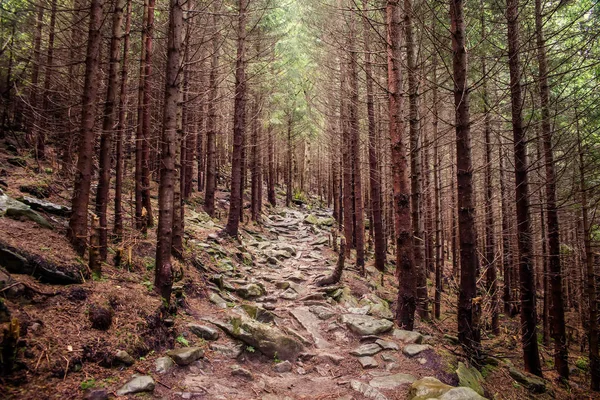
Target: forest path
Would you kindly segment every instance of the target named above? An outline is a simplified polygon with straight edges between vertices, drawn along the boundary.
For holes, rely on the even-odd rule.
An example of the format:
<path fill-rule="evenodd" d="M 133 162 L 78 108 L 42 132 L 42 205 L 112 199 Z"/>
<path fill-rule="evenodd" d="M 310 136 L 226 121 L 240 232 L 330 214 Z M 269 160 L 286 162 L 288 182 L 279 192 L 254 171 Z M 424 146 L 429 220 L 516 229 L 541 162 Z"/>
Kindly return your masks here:
<path fill-rule="evenodd" d="M 442 372 L 441 361 L 430 345 L 421 343 L 431 339 L 420 334 L 396 329 L 388 303 L 374 293 L 393 299 L 394 287 L 383 288 L 373 283 L 378 281 L 377 272 L 368 267 L 372 277 L 362 278 L 348 259 L 340 284 L 322 289 L 314 285 L 315 278 L 331 274 L 337 257 L 330 248 L 329 226 L 334 223 L 328 210 L 303 211 L 286 208 L 264 218 L 262 234 L 245 229 L 243 244 L 237 247 L 239 259 L 252 255 L 254 265 L 242 265 L 229 269 L 228 262 L 219 262 L 228 270 L 211 278 L 211 301 L 217 306 L 207 317 L 205 312 L 195 323 L 220 326 L 227 334 L 209 344 L 203 359 L 168 372 L 170 391 L 158 385 L 155 394 L 163 394 L 170 398 L 251 399 L 405 399 L 412 382 L 424 376 L 435 376 L 451 384 L 449 374 Z M 218 249 L 220 240 L 213 235 L 211 245 Z"/>

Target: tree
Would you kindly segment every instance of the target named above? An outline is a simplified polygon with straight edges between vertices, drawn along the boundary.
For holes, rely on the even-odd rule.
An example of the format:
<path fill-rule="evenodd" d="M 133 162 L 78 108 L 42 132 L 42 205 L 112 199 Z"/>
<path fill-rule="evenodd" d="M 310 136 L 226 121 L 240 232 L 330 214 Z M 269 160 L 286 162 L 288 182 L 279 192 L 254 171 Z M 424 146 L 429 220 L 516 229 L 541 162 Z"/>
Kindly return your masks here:
<path fill-rule="evenodd" d="M 174 210 L 173 205 L 175 200 L 174 195 L 176 183 L 175 165 L 178 148 L 177 134 L 178 128 L 178 109 L 180 105 L 182 72 L 181 56 L 183 21 L 183 10 L 180 0 L 170 0 L 169 15 L 168 48 L 166 72 L 165 98 L 163 112 L 163 118 L 161 164 L 159 191 L 159 219 L 157 233 L 157 238 L 155 278 L 154 284 L 157 291 L 168 305 L 170 301 L 173 279 L 173 274 L 171 262 L 171 246 L 172 242 Z"/>
<path fill-rule="evenodd" d="M 95 138 L 94 125 L 96 103 L 99 85 L 98 76 L 100 60 L 102 9 L 104 0 L 91 0 L 88 41 L 87 46 L 84 89 L 82 103 L 82 111 L 77 164 L 72 201 L 72 212 L 69 222 L 68 236 L 74 248 L 79 255 L 83 255 L 87 247 L 88 207 L 92 174 L 94 142 Z"/>
<path fill-rule="evenodd" d="M 229 236 L 237 237 L 240 219 L 240 215 L 243 210 L 243 199 L 241 195 L 243 190 L 242 173 L 242 155 L 245 131 L 246 127 L 246 111 L 245 109 L 246 97 L 245 55 L 246 51 L 246 25 L 248 0 L 238 0 L 237 52 L 236 58 L 234 119 L 232 169 L 231 190 L 229 214 L 225 231 Z"/>
<path fill-rule="evenodd" d="M 457 197 L 459 241 L 460 253 L 460 281 L 458 305 L 458 334 L 459 340 L 471 360 L 478 364 L 480 356 L 480 348 L 479 305 L 477 301 L 476 285 L 478 265 L 477 243 L 474 217 L 473 180 L 472 176 L 473 172 L 471 152 L 471 137 L 470 128 L 471 124 L 469 108 L 469 89 L 467 81 L 467 60 L 466 37 L 463 0 L 450 0 L 450 13 L 452 44 L 455 116 L 456 152 L 456 168 L 458 192 Z"/>
<path fill-rule="evenodd" d="M 401 29 L 400 10 L 398 1 L 388 0 L 386 4 L 387 44 L 388 95 L 389 107 L 389 126 L 391 142 L 395 221 L 396 257 L 397 274 L 399 282 L 398 303 L 396 317 L 398 324 L 403 329 L 412 330 L 414 326 L 414 315 L 416 308 L 416 275 L 413 248 L 413 236 L 411 228 L 410 205 L 410 192 L 407 174 L 407 160 L 405 146 L 405 130 L 402 112 L 403 102 L 402 90 L 403 84 L 403 76 L 401 68 Z"/>
<path fill-rule="evenodd" d="M 537 339 L 537 317 L 535 288 L 534 269 L 532 257 L 532 248 L 528 177 L 528 166 L 525 131 L 523 125 L 522 110 L 523 104 L 522 99 L 521 76 L 518 10 L 519 0 L 507 0 L 506 10 L 507 26 L 508 50 L 510 77 L 512 125 L 513 132 L 517 221 L 517 226 L 519 253 L 519 267 L 522 338 L 525 370 L 538 376 L 542 376 Z"/>

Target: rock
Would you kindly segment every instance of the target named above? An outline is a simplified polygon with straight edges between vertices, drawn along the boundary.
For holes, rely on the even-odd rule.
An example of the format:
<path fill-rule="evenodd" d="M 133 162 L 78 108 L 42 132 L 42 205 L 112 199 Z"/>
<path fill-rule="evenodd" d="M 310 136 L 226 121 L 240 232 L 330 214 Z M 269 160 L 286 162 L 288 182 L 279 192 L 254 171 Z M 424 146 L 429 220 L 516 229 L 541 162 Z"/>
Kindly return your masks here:
<path fill-rule="evenodd" d="M 292 257 L 292 254 L 289 252 L 282 250 L 273 250 L 270 255 L 270 257 L 273 257 L 279 260 L 281 260 L 288 259 Z"/>
<path fill-rule="evenodd" d="M 365 344 L 349 352 L 352 355 L 360 357 L 374 355 L 376 354 L 383 350 L 382 349 L 378 344 L 374 343 L 368 343 L 370 344 Z"/>
<path fill-rule="evenodd" d="M 443 383 L 437 379 L 432 377 L 426 377 L 412 383 L 409 392 L 407 399 L 412 400 L 422 400 L 439 398 L 442 395 L 451 389 L 452 389 L 452 386 Z"/>
<path fill-rule="evenodd" d="M 115 357 L 115 361 L 124 364 L 128 366 L 132 365 L 136 362 L 135 361 L 132 356 L 130 356 L 127 352 L 123 350 L 120 350 L 116 352 Z"/>
<path fill-rule="evenodd" d="M 269 357 L 277 357 L 282 360 L 294 360 L 298 354 L 304 350 L 304 347 L 298 339 L 285 334 L 279 329 L 243 316 L 231 318 L 231 323 L 224 323 L 217 321 L 212 321 L 215 325 L 224 330 L 230 335 L 257 349 Z"/>
<path fill-rule="evenodd" d="M 0 191 L 0 216 L 5 215 L 10 218 L 18 220 L 27 219 L 32 221 L 45 228 L 53 229 L 53 226 L 43 217 L 32 209 L 27 205 L 6 195 Z"/>
<path fill-rule="evenodd" d="M 534 375 L 528 373 L 522 372 L 511 366 L 509 369 L 509 373 L 511 377 L 524 386 L 532 393 L 544 393 L 546 390 L 546 382 L 542 379 Z"/>
<path fill-rule="evenodd" d="M 226 345 L 215 344 L 213 343 L 208 347 L 212 350 L 219 353 L 228 358 L 235 359 L 240 356 L 243 352 L 244 346 L 240 344 L 236 346 L 231 347 Z"/>
<path fill-rule="evenodd" d="M 257 284 L 251 283 L 247 285 L 240 287 L 236 290 L 236 293 L 241 297 L 245 299 L 256 298 L 254 297 L 259 297 L 265 294 L 265 292 L 263 288 L 259 285 Z"/>
<path fill-rule="evenodd" d="M 222 297 L 215 293 L 211 293 L 209 297 L 209 300 L 216 305 L 221 308 L 227 309 L 227 303 Z"/>
<path fill-rule="evenodd" d="M 383 353 L 381 356 L 382 360 L 388 362 L 397 362 L 398 360 L 398 358 L 390 354 Z"/>
<path fill-rule="evenodd" d="M 418 332 L 414 331 L 410 331 L 398 329 L 394 329 L 393 334 L 394 338 L 401 340 L 404 344 L 418 344 L 422 343 L 423 336 Z"/>
<path fill-rule="evenodd" d="M 364 383 L 357 380 L 351 380 L 350 385 L 352 389 L 360 393 L 364 396 L 369 399 L 376 400 L 387 400 L 387 397 L 385 396 L 376 389 L 367 384 Z"/>
<path fill-rule="evenodd" d="M 448 334 L 444 334 L 444 339 L 448 340 L 450 343 L 458 345 L 460 343 L 458 338 L 457 336 L 453 336 Z"/>
<path fill-rule="evenodd" d="M 267 323 L 273 322 L 275 318 L 275 314 L 265 309 L 255 305 L 248 304 L 244 304 L 240 306 L 246 313 L 250 317 L 260 322 Z"/>
<path fill-rule="evenodd" d="M 409 344 L 404 347 L 402 351 L 406 355 L 410 357 L 416 356 L 417 355 L 426 350 L 432 349 L 433 348 L 429 345 L 415 344 Z"/>
<path fill-rule="evenodd" d="M 219 335 L 218 331 L 213 328 L 203 325 L 193 323 L 187 324 L 187 326 L 193 334 L 203 339 L 213 341 L 218 339 Z"/>
<path fill-rule="evenodd" d="M 315 215 L 311 214 L 308 214 L 304 219 L 304 223 L 312 225 L 314 225 L 318 224 L 319 220 Z"/>
<path fill-rule="evenodd" d="M 143 392 L 152 392 L 155 387 L 155 383 L 151 376 L 144 376 L 134 375 L 133 379 L 128 382 L 123 386 L 116 392 L 118 396 L 122 396 L 130 394 L 138 393 Z"/>
<path fill-rule="evenodd" d="M 20 255 L 7 249 L 0 248 L 0 265 L 6 268 L 9 272 L 16 273 L 27 273 L 25 272 L 28 268 L 28 263 L 27 259 Z"/>
<path fill-rule="evenodd" d="M 311 242 L 311 246 L 317 246 L 324 245 L 328 243 L 328 238 L 323 236 L 322 236 Z M 317 259 L 322 257 L 316 257 Z"/>
<path fill-rule="evenodd" d="M 183 366 L 188 365 L 201 358 L 204 356 L 204 352 L 202 348 L 198 347 L 186 347 L 184 348 L 174 349 L 167 352 L 167 355 L 172 358 L 174 362 L 178 365 Z"/>
<path fill-rule="evenodd" d="M 363 335 L 375 335 L 389 331 L 393 326 L 393 322 L 383 319 L 378 319 L 371 316 L 350 314 L 345 314 L 341 316 L 341 322 L 347 325 L 349 329 L 358 334 Z"/>
<path fill-rule="evenodd" d="M 303 327 L 305 329 L 309 332 L 313 339 L 316 347 L 320 349 L 331 347 L 331 345 L 321 334 L 319 326 L 320 320 L 305 307 L 297 307 L 289 311 Z"/>
<path fill-rule="evenodd" d="M 317 359 L 325 363 L 331 363 L 335 365 L 339 365 L 345 358 L 342 356 L 336 354 L 324 352 L 321 352 L 316 355 Z"/>
<path fill-rule="evenodd" d="M 280 297 L 286 300 L 294 300 L 298 297 L 298 293 L 293 290 L 294 289 L 288 288 L 280 295 Z"/>
<path fill-rule="evenodd" d="M 458 387 L 456 388 L 452 388 L 437 399 L 442 400 L 487 400 L 476 392 L 470 388 L 464 387 Z"/>
<path fill-rule="evenodd" d="M 277 281 L 279 282 L 275 282 L 275 284 L 276 288 L 286 290 L 284 289 L 288 289 L 290 286 L 290 282 L 288 281 Z"/>
<path fill-rule="evenodd" d="M 282 361 L 284 362 L 277 363 L 273 368 L 274 371 L 280 373 L 286 373 L 291 371 L 292 369 L 292 364 L 288 361 Z"/>
<path fill-rule="evenodd" d="M 230 367 L 232 368 L 231 374 L 234 376 L 238 376 L 248 380 L 254 380 L 254 377 L 252 373 L 248 370 L 243 368 L 238 365 L 234 365 Z"/>
<path fill-rule="evenodd" d="M 398 374 L 376 377 L 369 382 L 369 385 L 375 388 L 384 389 L 394 389 L 402 385 L 413 383 L 417 379 L 411 375 L 399 373 Z"/>
<path fill-rule="evenodd" d="M 335 311 L 326 307 L 320 306 L 311 306 L 309 309 L 312 313 L 316 315 L 319 319 L 324 320 L 330 319 L 331 318 L 336 315 Z"/>
<path fill-rule="evenodd" d="M 358 360 L 361 365 L 364 369 L 370 368 L 374 368 L 378 367 L 378 363 L 375 359 L 375 358 L 368 356 L 364 356 L 366 357 L 359 357 Z"/>
<path fill-rule="evenodd" d="M 459 385 L 461 386 L 470 388 L 483 397 L 484 393 L 484 390 L 482 386 L 484 379 L 480 372 L 474 367 L 468 367 L 463 363 L 459 361 L 456 372 L 459 379 Z"/>
<path fill-rule="evenodd" d="M 352 314 L 362 315 L 366 315 L 368 314 L 370 310 L 370 306 L 368 305 L 367 305 L 363 307 L 354 307 L 348 308 L 348 312 Z"/>
<path fill-rule="evenodd" d="M 34 210 L 41 211 L 51 214 L 63 217 L 68 217 L 71 213 L 71 208 L 66 206 L 60 205 L 26 196 L 19 199 L 21 202 L 29 206 Z"/>
<path fill-rule="evenodd" d="M 400 350 L 399 346 L 397 343 L 389 341 L 381 340 L 383 339 L 377 339 L 375 343 L 380 346 L 383 350 L 394 350 L 396 351 Z"/>
<path fill-rule="evenodd" d="M 161 357 L 156 359 L 155 364 L 155 372 L 159 374 L 163 374 L 169 371 L 175 364 L 173 360 L 170 357 L 166 356 L 165 357 Z"/>
<path fill-rule="evenodd" d="M 86 400 L 108 400 L 109 398 L 109 394 L 107 390 L 103 389 L 90 389 L 85 392 L 83 399 Z"/>

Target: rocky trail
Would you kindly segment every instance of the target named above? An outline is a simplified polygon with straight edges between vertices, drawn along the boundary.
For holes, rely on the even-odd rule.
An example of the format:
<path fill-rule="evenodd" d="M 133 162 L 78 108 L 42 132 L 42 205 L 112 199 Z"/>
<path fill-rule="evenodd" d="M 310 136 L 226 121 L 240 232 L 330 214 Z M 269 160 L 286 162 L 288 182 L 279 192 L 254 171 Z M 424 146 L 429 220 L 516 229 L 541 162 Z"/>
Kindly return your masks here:
<path fill-rule="evenodd" d="M 467 387 L 452 388 L 458 383 L 452 371 L 446 371 L 441 356 L 435 353 L 431 336 L 400 330 L 394 324 L 388 301 L 393 300 L 394 288 L 377 286 L 378 276 L 374 270 L 367 270 L 372 276 L 363 279 L 348 260 L 340 284 L 326 287 L 315 287 L 314 280 L 331 273 L 337 257 L 330 247 L 329 227 L 334 223 L 325 209 L 308 214 L 292 209 L 283 209 L 264 218 L 264 233 L 246 230 L 235 250 L 240 263 L 233 262 L 230 253 L 216 234 L 210 234 L 207 241 L 189 241 L 211 255 L 219 270 L 206 269 L 212 306 L 208 311 L 188 310 L 186 347 L 175 349 L 156 359 L 153 372 L 135 377 L 117 391 L 118 396 L 150 391 L 160 398 L 255 399 L 403 399 L 407 398 L 482 399 L 478 393 Z M 193 214 L 187 224 L 213 224 L 198 214 Z M 473 387 L 480 389 L 477 376 L 465 369 Z"/>

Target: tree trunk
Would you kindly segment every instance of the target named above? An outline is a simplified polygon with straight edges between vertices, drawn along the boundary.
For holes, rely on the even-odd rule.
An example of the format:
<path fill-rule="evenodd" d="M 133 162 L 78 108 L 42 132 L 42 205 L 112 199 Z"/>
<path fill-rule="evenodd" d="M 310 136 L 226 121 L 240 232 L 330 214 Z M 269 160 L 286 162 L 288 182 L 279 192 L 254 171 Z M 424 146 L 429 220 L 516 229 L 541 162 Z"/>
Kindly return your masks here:
<path fill-rule="evenodd" d="M 238 0 L 239 13 L 238 16 L 237 39 L 236 70 L 234 113 L 233 149 L 232 162 L 232 175 L 230 204 L 228 220 L 225 232 L 231 236 L 236 237 L 238 233 L 241 212 L 243 212 L 243 201 L 241 194 L 243 189 L 242 174 L 242 156 L 245 130 L 246 118 L 245 106 L 246 100 L 245 51 L 246 53 L 246 20 L 248 0 Z"/>
<path fill-rule="evenodd" d="M 441 203 L 441 165 L 439 153 L 439 137 L 438 132 L 439 120 L 437 76 L 438 57 L 434 54 L 433 65 L 432 91 L 433 103 L 433 121 L 432 125 L 434 145 L 434 164 L 433 168 L 434 192 L 435 244 L 435 285 L 434 308 L 434 316 L 437 320 L 441 318 L 441 298 L 444 260 L 443 255 L 442 226 Z"/>
<path fill-rule="evenodd" d="M 131 14 L 132 0 L 127 0 L 126 24 L 123 50 L 121 74 L 121 83 L 119 101 L 119 109 L 118 124 L 116 130 L 117 134 L 116 153 L 115 189 L 114 210 L 115 215 L 114 224 L 114 233 L 118 241 L 122 241 L 123 231 L 122 200 L 123 182 L 124 167 L 123 152 L 123 143 L 126 127 L 128 80 L 128 60 L 130 44 Z"/>
<path fill-rule="evenodd" d="M 120 47 L 122 34 L 122 23 L 125 0 L 117 0 L 114 6 L 112 24 L 112 34 L 109 53 L 110 58 L 106 97 L 104 108 L 102 131 L 100 139 L 99 172 L 99 180 L 96 195 L 95 210 L 96 214 L 99 219 L 99 251 L 100 261 L 106 261 L 107 256 L 108 236 L 108 224 L 107 209 L 108 205 L 112 162 L 112 137 L 114 133 L 114 125 L 116 109 L 115 104 L 117 99 L 119 66 L 121 59 Z"/>
<path fill-rule="evenodd" d="M 405 146 L 405 127 L 402 113 L 403 105 L 402 89 L 403 85 L 403 77 L 401 67 L 401 26 L 400 11 L 398 1 L 388 0 L 386 4 L 387 39 L 387 58 L 389 115 L 389 125 L 391 142 L 393 189 L 395 218 L 396 264 L 399 286 L 396 318 L 398 325 L 403 329 L 412 330 L 414 326 L 414 316 L 416 308 L 416 283 L 417 285 L 413 248 L 413 238 L 411 228 L 410 203 L 410 191 L 407 173 L 407 160 Z"/>
<path fill-rule="evenodd" d="M 458 306 L 458 337 L 470 360 L 475 363 L 479 363 L 480 355 L 480 324 L 479 317 L 481 304 L 476 301 L 477 294 L 476 289 L 478 262 L 476 230 L 474 218 L 474 210 L 473 169 L 472 165 L 469 102 L 469 89 L 467 81 L 467 66 L 466 33 L 464 17 L 464 0 L 450 0 L 450 12 L 453 58 L 454 97 L 455 113 L 457 176 L 458 190 L 457 197 L 459 241 L 460 245 L 460 282 Z"/>
<path fill-rule="evenodd" d="M 215 8 L 213 16 L 213 27 L 211 64 L 211 68 L 209 78 L 209 98 L 207 112 L 206 162 L 205 202 L 204 205 L 205 210 L 211 217 L 214 216 L 215 198 L 215 193 L 217 181 L 216 166 L 216 136 L 217 118 L 216 103 L 218 95 L 218 86 L 219 54 L 220 38 L 218 26 L 218 15 L 219 7 L 217 2 L 215 2 Z"/>
<path fill-rule="evenodd" d="M 57 4 L 57 0 L 52 0 L 51 7 L 51 13 L 49 31 L 48 36 L 47 55 L 45 69 L 45 76 L 43 97 L 42 112 L 46 113 L 50 113 L 50 93 L 53 76 L 53 61 L 54 49 L 55 33 Z M 46 127 L 38 130 L 36 149 L 36 155 L 37 159 L 45 159 L 45 150 L 46 142 L 45 131 Z"/>
<path fill-rule="evenodd" d="M 136 229 L 146 232 L 146 222 L 143 207 L 144 209 L 142 194 L 143 189 L 142 178 L 143 161 L 142 146 L 144 139 L 143 132 L 144 98 L 145 82 L 145 66 L 146 38 L 148 31 L 147 21 L 148 17 L 148 4 L 149 0 L 144 0 L 141 45 L 139 76 L 138 91 L 137 118 L 137 124 L 135 142 L 135 174 L 134 178 L 135 182 L 135 221 Z"/>
<path fill-rule="evenodd" d="M 549 103 L 550 91 L 548 83 L 548 72 L 542 17 L 541 0 L 535 0 L 536 40 L 539 80 L 539 88 L 541 112 L 541 124 L 545 162 L 546 184 L 546 210 L 549 258 L 548 262 L 551 291 L 551 313 L 552 329 L 555 346 L 554 359 L 556 370 L 563 379 L 568 380 L 569 375 L 568 358 L 568 348 L 566 336 L 564 308 L 562 292 L 562 276 L 560 254 L 560 247 L 558 211 L 556 201 L 556 176 L 555 172 L 552 145 L 552 132 L 549 109 Z"/>
<path fill-rule="evenodd" d="M 171 250 L 174 209 L 173 208 L 176 177 L 175 163 L 178 145 L 177 141 L 178 105 L 180 101 L 181 61 L 181 55 L 183 12 L 180 0 L 170 0 L 169 27 L 168 40 L 165 95 L 163 113 L 163 119 L 161 164 L 159 191 L 159 219 L 157 233 L 157 240 L 155 276 L 155 289 L 168 305 L 170 301 L 173 278 L 173 273 L 171 263 Z"/>
<path fill-rule="evenodd" d="M 369 143 L 368 153 L 369 157 L 370 199 L 371 213 L 373 222 L 370 226 L 371 236 L 374 237 L 374 245 L 375 267 L 379 272 L 384 272 L 386 260 L 385 238 L 383 228 L 381 201 L 381 186 L 378 161 L 379 155 L 377 143 L 377 138 L 375 114 L 374 107 L 373 83 L 370 42 L 370 28 L 367 9 L 368 5 L 367 0 L 363 0 L 363 27 L 365 38 L 364 42 L 366 85 L 367 107 Z"/>
<path fill-rule="evenodd" d="M 274 153 L 275 151 L 272 125 L 270 123 L 267 131 L 268 141 L 268 200 L 272 207 L 276 207 L 275 181 L 275 166 Z"/>
<path fill-rule="evenodd" d="M 103 0 L 91 0 L 88 42 L 87 47 L 81 122 L 77 164 L 72 202 L 72 212 L 69 223 L 68 235 L 69 239 L 77 253 L 81 256 L 85 253 L 88 231 L 88 209 L 93 161 L 95 136 L 94 127 L 98 89 L 99 85 L 98 75 L 100 60 L 102 13 Z"/>
<path fill-rule="evenodd" d="M 506 10 L 509 66 L 510 72 L 511 104 L 514 147 L 514 154 L 516 197 L 518 243 L 519 251 L 519 266 L 522 338 L 525 370 L 538 376 L 542 376 L 537 339 L 537 317 L 535 288 L 534 267 L 532 257 L 532 248 L 531 227 L 528 180 L 528 166 L 525 131 L 523 127 L 522 110 L 521 67 L 519 57 L 519 33 L 518 8 L 519 0 L 507 0 Z"/>

